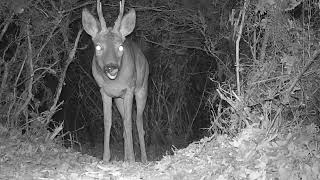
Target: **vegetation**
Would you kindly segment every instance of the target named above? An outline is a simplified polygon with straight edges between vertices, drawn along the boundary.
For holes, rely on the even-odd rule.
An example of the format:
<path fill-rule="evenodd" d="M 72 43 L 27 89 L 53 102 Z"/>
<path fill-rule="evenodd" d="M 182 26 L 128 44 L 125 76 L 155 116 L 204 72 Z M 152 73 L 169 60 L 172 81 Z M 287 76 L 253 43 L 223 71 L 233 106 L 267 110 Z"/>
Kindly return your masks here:
<path fill-rule="evenodd" d="M 244 127 L 253 126 L 265 129 L 272 133 L 284 130 L 288 127 L 301 126 L 312 123 L 318 123 L 319 111 L 319 60 L 318 26 L 319 8 L 316 2 L 288 0 L 227 1 L 221 0 L 214 1 L 196 0 L 171 1 L 167 0 L 126 1 L 126 8 L 133 7 L 137 12 L 137 24 L 131 39 L 135 40 L 143 50 L 150 64 L 149 92 L 147 106 L 144 114 L 147 145 L 169 145 L 183 146 L 195 139 L 211 134 L 224 133 L 235 135 Z M 96 2 L 71 0 L 67 1 L 48 0 L 44 1 L 28 0 L 1 0 L 0 5 L 0 76 L 1 80 L 0 95 L 0 124 L 10 128 L 18 128 L 25 134 L 46 134 L 47 139 L 64 138 L 66 145 L 82 144 L 89 141 L 92 145 L 102 142 L 103 126 L 100 93 L 91 74 L 91 60 L 94 53 L 90 37 L 82 31 L 81 12 L 85 7 L 95 14 Z M 118 0 L 107 1 L 102 1 L 105 18 L 109 27 L 118 15 Z M 122 125 L 118 111 L 113 116 L 112 140 L 116 142 L 122 139 Z"/>

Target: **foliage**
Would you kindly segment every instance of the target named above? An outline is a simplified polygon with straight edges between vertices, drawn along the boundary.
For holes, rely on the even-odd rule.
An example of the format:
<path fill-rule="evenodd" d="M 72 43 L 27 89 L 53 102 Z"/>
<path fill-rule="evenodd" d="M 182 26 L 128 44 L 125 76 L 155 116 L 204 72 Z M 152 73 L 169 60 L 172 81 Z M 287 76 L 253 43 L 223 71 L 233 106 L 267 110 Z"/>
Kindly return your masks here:
<path fill-rule="evenodd" d="M 212 116 L 214 120 L 211 129 L 218 129 L 233 134 L 238 131 L 243 127 L 253 124 L 264 129 L 268 129 L 268 133 L 275 132 L 291 123 L 304 124 L 309 124 L 313 122 L 319 125 L 317 121 L 319 104 L 317 99 L 319 86 L 319 75 L 317 71 L 320 65 L 318 60 L 319 50 L 318 38 L 319 34 L 316 30 L 319 26 L 317 21 L 319 9 L 316 3 L 312 1 L 292 1 L 288 0 L 276 1 L 259 1 L 251 2 L 247 11 L 245 18 L 243 29 L 243 34 L 241 35 L 240 50 L 243 54 L 240 58 L 240 66 L 239 70 L 242 80 L 240 84 L 241 90 L 240 94 L 234 92 L 235 88 L 223 85 L 218 89 L 219 96 L 228 103 L 231 107 L 223 109 L 218 107 L 218 111 L 213 111 Z M 239 32 L 237 21 L 242 16 L 234 14 L 232 24 L 236 33 Z M 240 15 L 245 8 L 238 11 Z"/>
<path fill-rule="evenodd" d="M 1 71 L 1 86 L 0 90 L 1 110 L 1 117 L 0 122 L 10 127 L 16 127 L 20 126 L 27 131 L 29 126 L 37 128 L 39 123 L 45 129 L 52 125 L 53 131 L 56 136 L 55 130 L 61 130 L 61 126 L 56 126 L 52 124 L 51 117 L 59 106 L 58 101 L 66 70 L 70 62 L 72 61 L 77 43 L 73 43 L 76 34 L 67 31 L 71 22 L 65 20 L 71 16 L 70 9 L 74 5 L 75 1 L 62 2 L 62 4 L 52 1 L 16 1 L 9 0 L 0 2 L 1 6 L 0 16 L 1 22 L 1 33 L 0 38 L 1 44 L 1 57 L 0 61 Z M 54 80 L 45 80 L 50 75 L 61 82 L 54 88 Z M 58 10 L 63 6 L 65 10 Z M 80 34 L 78 32 L 78 40 Z"/>

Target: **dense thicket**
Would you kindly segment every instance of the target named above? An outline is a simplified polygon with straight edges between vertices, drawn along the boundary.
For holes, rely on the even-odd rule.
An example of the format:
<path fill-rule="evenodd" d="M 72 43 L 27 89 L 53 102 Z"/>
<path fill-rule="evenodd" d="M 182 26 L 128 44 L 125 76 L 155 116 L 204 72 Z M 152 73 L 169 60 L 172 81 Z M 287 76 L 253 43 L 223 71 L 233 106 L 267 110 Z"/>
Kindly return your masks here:
<path fill-rule="evenodd" d="M 313 1 L 295 1 L 291 0 L 273 1 L 228 1 L 184 0 L 180 1 L 160 0 L 126 1 L 126 9 L 133 7 L 137 12 L 137 20 L 135 32 L 129 37 L 137 42 L 144 52 L 150 64 L 149 92 L 145 115 L 146 140 L 148 144 L 184 144 L 191 140 L 203 136 L 206 132 L 219 133 L 225 132 L 235 134 L 243 127 L 254 124 L 272 130 L 278 129 L 289 120 L 297 122 L 317 122 L 319 111 L 318 89 L 319 77 L 317 58 L 318 54 L 318 26 L 319 9 Z M 51 139 L 60 136 L 68 137 L 68 142 L 81 141 L 100 142 L 103 133 L 102 108 L 100 93 L 91 74 L 91 62 L 93 51 L 91 39 L 82 29 L 81 20 L 81 10 L 86 7 L 96 15 L 96 2 L 76 0 L 61 1 L 53 0 L 1 0 L 0 5 L 0 75 L 1 79 L 0 96 L 0 123 L 10 127 L 21 127 L 25 132 L 40 133 L 49 127 Z M 112 25 L 118 13 L 118 1 L 102 1 L 104 14 L 108 25 Z M 122 124 L 119 115 L 115 110 L 112 133 L 112 140 L 122 140 Z"/>

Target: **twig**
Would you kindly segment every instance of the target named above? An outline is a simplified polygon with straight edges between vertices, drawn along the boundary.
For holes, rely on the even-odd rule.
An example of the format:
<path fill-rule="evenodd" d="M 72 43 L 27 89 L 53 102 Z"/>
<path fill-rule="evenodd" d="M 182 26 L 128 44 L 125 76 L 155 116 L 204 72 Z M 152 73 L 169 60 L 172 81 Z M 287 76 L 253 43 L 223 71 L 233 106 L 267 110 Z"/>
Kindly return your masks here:
<path fill-rule="evenodd" d="M 317 58 L 319 56 L 320 52 L 320 50 L 318 50 L 313 54 L 312 59 L 310 59 L 308 63 L 307 63 L 303 69 L 293 81 L 290 87 L 288 88 L 287 93 L 287 94 L 291 93 L 291 92 L 296 85 L 297 83 L 305 72 L 306 72 Z"/>
<path fill-rule="evenodd" d="M 206 88 L 207 88 L 207 83 L 209 78 L 206 78 L 203 89 L 200 101 L 198 105 L 198 107 L 195 114 L 192 119 L 191 124 L 190 122 L 189 129 L 187 131 L 187 136 L 186 136 L 187 138 L 189 134 L 192 130 L 192 127 L 196 118 L 197 117 L 201 107 L 204 97 Z M 211 67 L 213 63 L 212 62 L 209 68 L 210 70 L 211 68 Z"/>
<path fill-rule="evenodd" d="M 1 84 L 0 89 L 0 101 L 2 98 L 2 94 L 5 90 L 7 87 L 7 81 L 9 73 L 10 65 L 11 64 L 6 62 L 4 65 L 4 72 L 3 72 Z"/>
<path fill-rule="evenodd" d="M 172 50 L 174 51 L 177 49 L 169 48 L 169 46 L 181 47 L 182 48 L 193 49 L 200 50 L 206 52 L 206 50 L 196 46 L 192 46 L 180 44 L 168 43 L 164 43 L 166 44 L 162 43 L 156 42 L 149 39 L 145 36 L 142 37 L 146 40 L 146 41 L 151 43 L 154 44 L 158 45 L 166 49 Z"/>
<path fill-rule="evenodd" d="M 263 62 L 265 58 L 266 50 L 267 45 L 270 34 L 270 32 L 271 32 L 269 28 L 267 27 L 263 40 L 261 50 L 259 61 L 262 62 Z"/>
<path fill-rule="evenodd" d="M 68 13 L 76 10 L 81 8 L 81 9 L 86 6 L 89 5 L 97 3 L 94 1 L 91 2 L 86 2 L 77 6 L 71 8 L 66 10 L 61 11 L 61 13 L 64 13 L 62 14 L 67 13 Z"/>
<path fill-rule="evenodd" d="M 13 12 L 12 14 L 7 21 L 2 30 L 0 36 L 0 40 L 1 42 L 4 35 L 8 28 L 8 27 L 13 20 L 14 14 Z"/>
<path fill-rule="evenodd" d="M 19 51 L 20 45 L 21 40 L 20 42 L 19 40 L 19 44 L 18 42 L 17 47 L 13 56 L 10 60 L 11 61 L 5 62 L 4 60 L 4 70 L 2 79 L 1 83 L 0 92 L 0 100 L 1 100 L 3 92 L 7 89 L 7 84 L 8 86 L 7 82 L 9 75 L 10 68 L 13 63 L 14 63 L 17 58 L 16 58 Z"/>
<path fill-rule="evenodd" d="M 289 77 L 289 75 L 281 75 L 279 76 L 270 78 L 261 80 L 259 81 L 253 82 L 249 84 L 250 86 L 259 84 L 268 82 L 277 80 L 282 79 L 288 79 Z"/>
<path fill-rule="evenodd" d="M 62 19 L 63 18 L 59 19 L 48 36 L 47 37 L 46 41 L 45 41 L 39 50 L 37 54 L 36 62 L 38 62 L 39 58 L 41 53 L 45 47 L 49 42 L 55 34 L 56 33 L 54 33 L 56 29 L 59 25 Z"/>
<path fill-rule="evenodd" d="M 64 122 L 65 121 L 61 122 L 59 126 L 54 129 L 54 131 L 49 138 L 51 140 L 52 140 L 63 130 L 63 126 Z M 47 138 L 46 141 L 48 140 Z"/>
<path fill-rule="evenodd" d="M 7 114 L 7 125 L 9 128 L 10 121 L 10 117 L 11 111 L 17 100 L 16 96 L 17 92 L 17 84 L 19 80 L 22 73 L 22 71 L 24 67 L 28 57 L 27 56 L 29 55 L 26 55 L 25 59 L 24 59 L 19 71 L 19 72 L 16 79 L 14 84 L 13 87 L 13 103 L 12 101 L 8 109 Z M 14 124 L 11 120 L 11 126 L 13 127 Z"/>
<path fill-rule="evenodd" d="M 240 80 L 240 59 L 239 54 L 240 52 L 239 45 L 242 33 L 244 22 L 246 11 L 247 8 L 249 3 L 249 0 L 246 0 L 244 4 L 244 6 L 239 15 L 239 18 L 242 17 L 240 26 L 238 27 L 239 26 L 234 27 L 237 28 L 238 32 L 237 34 L 236 47 L 236 69 L 237 87 L 237 91 L 239 96 L 241 95 Z"/>
<path fill-rule="evenodd" d="M 27 83 L 28 83 L 27 90 L 28 88 L 28 94 L 26 99 L 24 103 L 16 113 L 15 115 L 15 119 L 17 119 L 17 118 L 24 109 L 26 108 L 30 101 L 32 97 L 32 93 L 33 75 L 34 77 L 33 69 L 32 56 L 33 58 L 32 45 L 30 35 L 30 19 L 29 21 L 26 29 L 28 44 L 28 54 L 27 63 L 28 75 L 30 78 Z"/>

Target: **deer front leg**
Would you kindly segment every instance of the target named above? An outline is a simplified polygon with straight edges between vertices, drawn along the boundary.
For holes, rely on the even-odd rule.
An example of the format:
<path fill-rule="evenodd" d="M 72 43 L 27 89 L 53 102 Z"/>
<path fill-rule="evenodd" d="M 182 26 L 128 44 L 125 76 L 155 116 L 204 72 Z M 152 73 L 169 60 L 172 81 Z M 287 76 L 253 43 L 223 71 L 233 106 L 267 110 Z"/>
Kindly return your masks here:
<path fill-rule="evenodd" d="M 124 99 L 124 141 L 125 157 L 125 161 L 135 162 L 135 158 L 133 148 L 132 128 L 132 112 L 133 96 L 133 92 L 129 91 L 128 91 L 125 96 Z"/>
<path fill-rule="evenodd" d="M 104 122 L 104 148 L 103 159 L 106 163 L 107 162 L 110 160 L 110 145 L 109 147 L 110 141 L 110 131 L 112 123 L 112 98 L 110 97 L 106 94 L 105 93 L 103 89 L 100 89 L 100 90 L 102 97 L 103 104 Z"/>
<path fill-rule="evenodd" d="M 138 132 L 140 148 L 141 156 L 141 160 L 143 163 L 147 162 L 147 158 L 145 146 L 145 142 L 144 138 L 145 132 L 143 126 L 143 112 L 146 104 L 147 96 L 147 89 L 145 88 L 146 89 L 142 89 L 136 93 L 135 98 L 136 99 L 137 113 L 136 124 Z"/>

